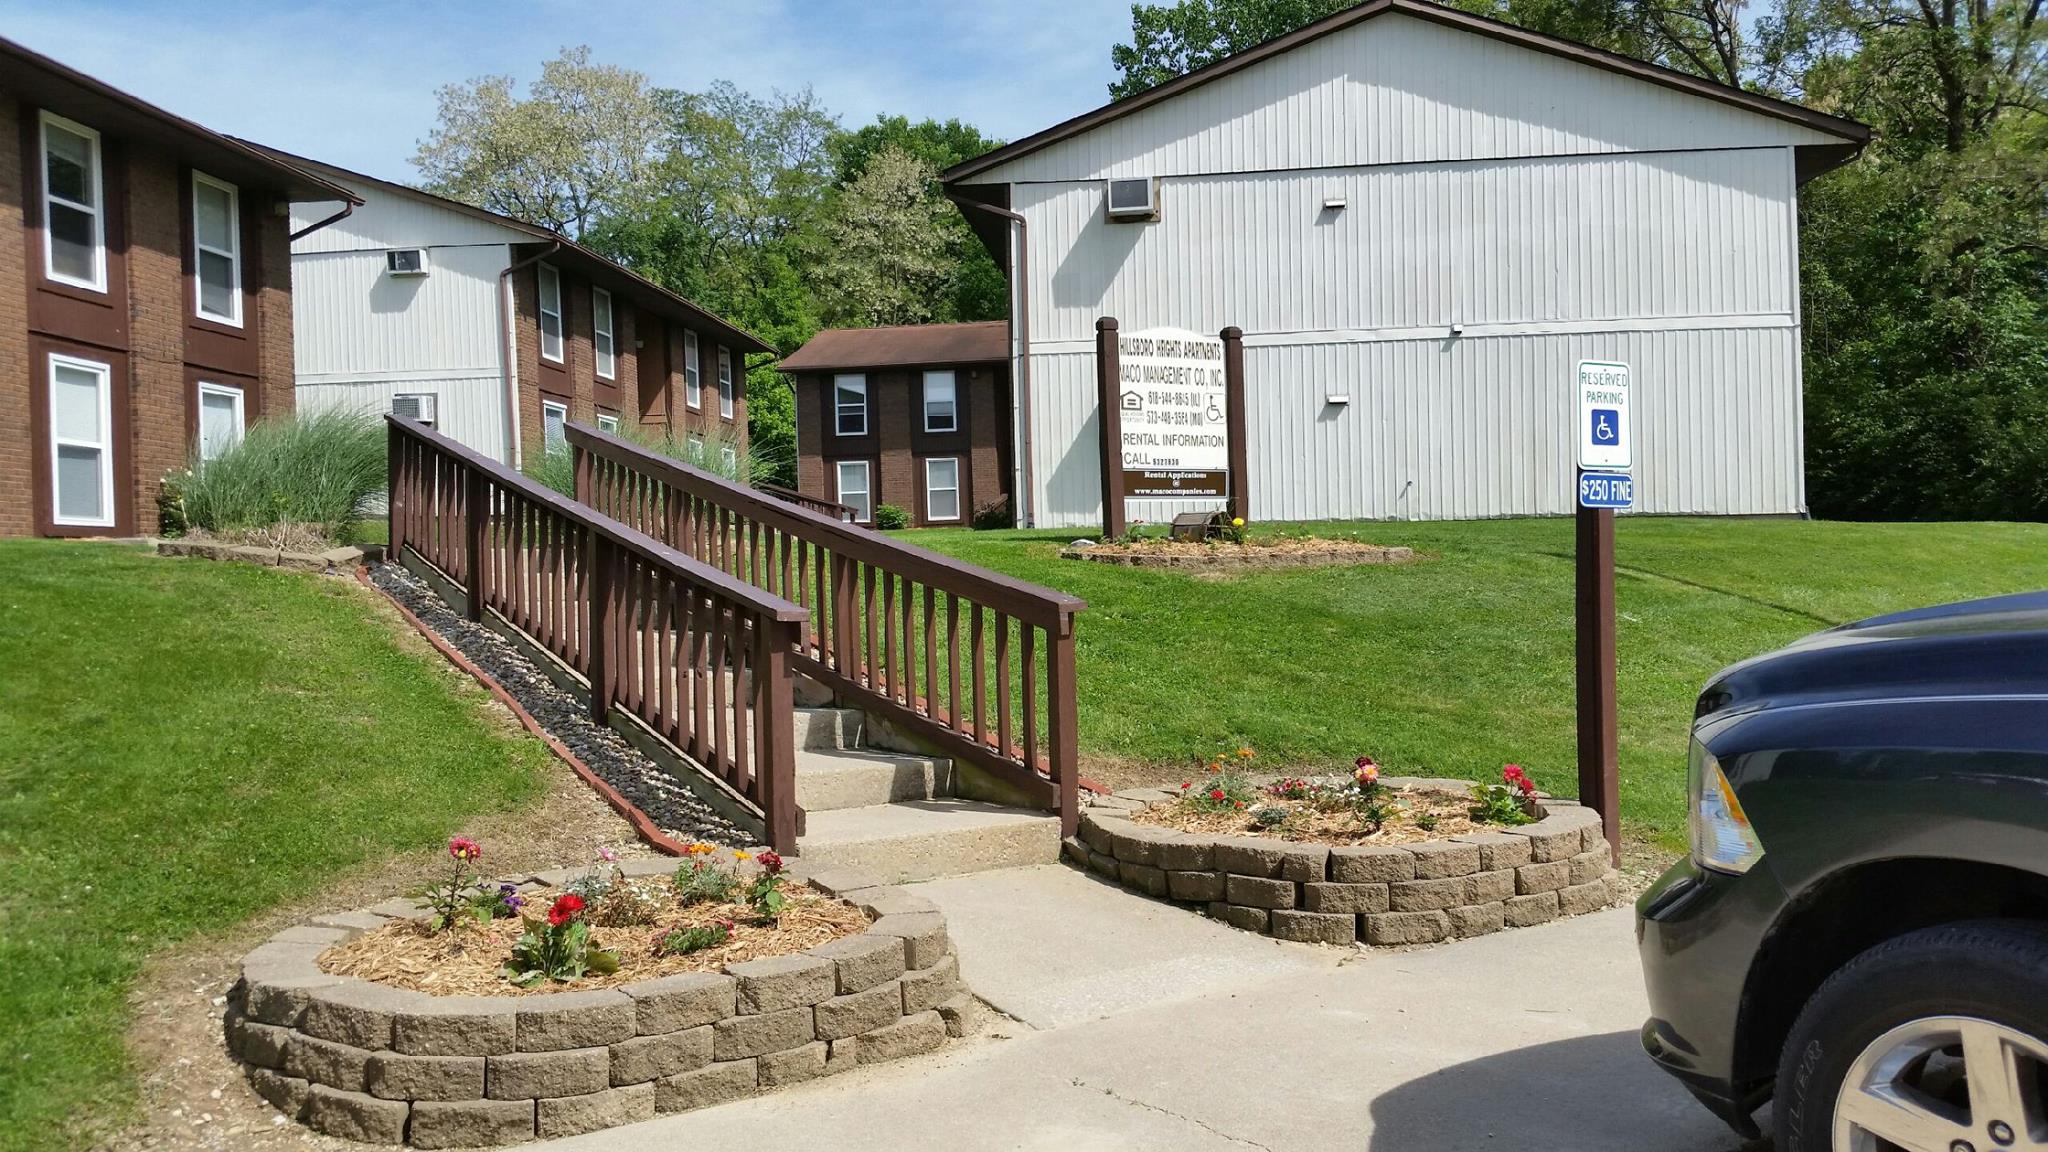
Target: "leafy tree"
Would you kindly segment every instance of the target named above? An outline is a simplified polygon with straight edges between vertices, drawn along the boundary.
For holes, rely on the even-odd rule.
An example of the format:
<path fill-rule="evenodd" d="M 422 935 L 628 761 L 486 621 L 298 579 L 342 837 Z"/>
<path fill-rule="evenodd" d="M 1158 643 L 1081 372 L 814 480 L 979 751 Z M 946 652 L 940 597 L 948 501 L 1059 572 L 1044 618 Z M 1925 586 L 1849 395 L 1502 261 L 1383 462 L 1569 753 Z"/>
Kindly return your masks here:
<path fill-rule="evenodd" d="M 929 164 L 890 144 L 869 157 L 862 173 L 838 192 L 824 230 L 825 246 L 814 273 L 824 319 L 836 326 L 858 326 L 923 323 L 934 319 L 936 302 L 950 289 L 953 272 L 942 222 L 952 210 L 933 193 L 934 172 Z"/>
<path fill-rule="evenodd" d="M 1353 5 L 1358 0 L 1178 0 L 1171 4 L 1132 4 L 1133 43 L 1112 47 L 1112 63 L 1121 75 L 1109 85 L 1111 97 L 1119 99 L 1141 92 L 1190 71 L 1282 35 Z"/>
<path fill-rule="evenodd" d="M 578 237 L 631 196 L 649 171 L 656 141 L 653 98 L 644 74 L 591 62 L 588 47 L 569 48 L 547 63 L 524 99 L 510 76 L 488 76 L 439 88 L 437 123 L 413 159 L 430 190 Z"/>
<path fill-rule="evenodd" d="M 874 122 L 836 136 L 833 142 L 840 188 L 861 177 L 871 156 L 891 146 L 925 163 L 935 175 L 930 187 L 934 196 L 942 195 L 935 174 L 1002 145 L 1001 141 L 983 136 L 977 129 L 956 119 L 912 121 L 899 116 L 878 116 Z M 941 322 L 1002 319 L 1007 313 L 1008 295 L 1005 278 L 958 208 L 950 208 L 939 215 L 948 258 L 954 267 L 951 292 L 934 309 L 933 320 Z"/>

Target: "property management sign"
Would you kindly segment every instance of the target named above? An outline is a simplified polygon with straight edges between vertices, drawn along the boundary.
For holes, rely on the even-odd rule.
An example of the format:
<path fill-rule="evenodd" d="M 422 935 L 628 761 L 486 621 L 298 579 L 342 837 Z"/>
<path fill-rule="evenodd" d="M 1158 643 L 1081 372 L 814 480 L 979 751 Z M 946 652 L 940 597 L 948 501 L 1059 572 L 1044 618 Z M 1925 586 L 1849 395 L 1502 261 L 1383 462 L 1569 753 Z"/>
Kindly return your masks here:
<path fill-rule="evenodd" d="M 1154 329 L 1118 335 L 1119 395 L 1123 484 L 1126 498 L 1223 500 L 1227 495 L 1229 450 L 1223 342 L 1220 337 L 1173 329 Z"/>

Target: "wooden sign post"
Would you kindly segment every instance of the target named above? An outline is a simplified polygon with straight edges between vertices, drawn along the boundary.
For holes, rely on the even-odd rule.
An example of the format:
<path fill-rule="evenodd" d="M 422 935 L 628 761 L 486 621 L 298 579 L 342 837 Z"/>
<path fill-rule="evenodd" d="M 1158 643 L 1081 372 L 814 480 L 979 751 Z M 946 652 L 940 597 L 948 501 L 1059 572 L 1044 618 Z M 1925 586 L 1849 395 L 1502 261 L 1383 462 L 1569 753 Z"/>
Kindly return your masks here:
<path fill-rule="evenodd" d="M 1249 505 L 1242 331 L 1233 325 L 1214 337 L 1177 329 L 1152 329 L 1125 334 L 1114 317 L 1098 318 L 1096 339 L 1103 536 L 1114 540 L 1128 533 L 1127 499 L 1222 503 L 1229 517 L 1247 517 Z"/>
<path fill-rule="evenodd" d="M 1105 539 L 1118 540 L 1126 534 L 1127 526 L 1122 471 L 1120 389 L 1121 370 L 1118 343 L 1118 321 L 1111 317 L 1100 317 L 1097 322 L 1098 397 L 1101 426 L 1100 460 L 1103 512 L 1103 535 Z"/>

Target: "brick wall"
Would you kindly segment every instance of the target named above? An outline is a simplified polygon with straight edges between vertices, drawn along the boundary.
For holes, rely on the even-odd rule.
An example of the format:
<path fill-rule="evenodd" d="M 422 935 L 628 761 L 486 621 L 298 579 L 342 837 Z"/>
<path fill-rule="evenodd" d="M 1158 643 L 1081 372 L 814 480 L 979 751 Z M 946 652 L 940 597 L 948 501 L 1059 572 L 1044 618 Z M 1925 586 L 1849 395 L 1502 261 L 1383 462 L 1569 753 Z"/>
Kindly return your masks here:
<path fill-rule="evenodd" d="M 15 100 L 0 92 L 0 223 L 0 287 L 0 389 L 8 396 L 26 396 L 33 386 L 27 341 L 27 243 L 25 231 L 17 224 L 22 220 L 23 177 L 20 147 L 20 108 Z M 10 494 L 0 501 L 0 536 L 24 535 L 33 532 L 33 429 L 25 417 L 0 422 L 0 489 Z M 24 414 L 28 407 L 21 403 L 16 409 Z"/>
<path fill-rule="evenodd" d="M 156 502 L 163 476 L 184 466 L 188 453 L 188 409 L 184 351 L 186 298 L 181 257 L 184 236 L 179 166 L 170 158 L 143 148 L 129 148 L 127 170 L 129 221 L 128 263 L 130 326 L 130 378 L 128 392 L 132 462 L 132 496 L 137 532 L 154 533 L 158 528 Z"/>
<path fill-rule="evenodd" d="M 528 464 L 538 460 L 544 449 L 539 389 L 541 369 L 537 305 L 537 273 L 532 265 L 511 275 L 514 301 L 514 331 L 519 401 L 518 419 L 522 458 Z"/>
<path fill-rule="evenodd" d="M 816 374 L 803 374 L 794 378 L 798 457 L 798 490 L 802 493 L 830 500 L 834 496 L 828 486 L 822 451 L 825 404 L 830 376 Z"/>
<path fill-rule="evenodd" d="M 261 408 L 265 418 L 282 416 L 295 410 L 295 386 L 294 339 L 289 240 L 290 218 L 271 212 L 271 203 L 252 198 L 243 211 L 260 213 L 258 250 L 251 255 L 249 273 L 261 275 L 256 304 L 259 346 L 259 385 L 262 393 Z"/>
<path fill-rule="evenodd" d="M 1001 501 L 1009 479 L 1002 465 L 1004 429 L 1007 425 L 1008 391 L 995 383 L 1006 375 L 1005 369 L 983 367 L 962 373 L 962 390 L 967 400 L 966 413 L 970 447 L 967 482 L 972 498 L 963 508 L 963 518 L 970 520 L 975 512 Z"/>
<path fill-rule="evenodd" d="M 879 474 L 875 482 L 879 495 L 876 502 L 896 505 L 916 516 L 920 505 L 921 469 L 913 457 L 911 438 L 913 374 L 901 371 L 868 373 L 870 416 L 879 440 Z"/>

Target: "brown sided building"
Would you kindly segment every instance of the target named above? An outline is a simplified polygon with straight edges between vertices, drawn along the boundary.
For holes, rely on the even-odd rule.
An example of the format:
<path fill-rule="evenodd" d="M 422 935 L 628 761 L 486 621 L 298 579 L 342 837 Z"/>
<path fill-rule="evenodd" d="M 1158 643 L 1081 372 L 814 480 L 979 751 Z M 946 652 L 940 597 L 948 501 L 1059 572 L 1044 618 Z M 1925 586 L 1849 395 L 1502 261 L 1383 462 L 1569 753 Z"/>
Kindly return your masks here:
<path fill-rule="evenodd" d="M 797 416 L 800 492 L 852 506 L 860 523 L 872 522 L 874 508 L 885 503 L 906 509 L 914 526 L 963 525 L 984 509 L 1008 506 L 1011 486 L 1012 422 L 1006 322 L 984 322 L 822 331 L 779 365 L 794 381 Z"/>
<path fill-rule="evenodd" d="M 4 39 L 0 41 L 0 207 L 8 224 L 0 229 L 0 390 L 20 416 L 0 429 L 0 535 L 131 535 L 156 531 L 160 481 L 186 463 L 192 450 L 217 451 L 260 415 L 292 409 L 295 396 L 287 205 L 300 201 L 354 201 L 348 193 L 298 169 L 171 114 Z"/>

